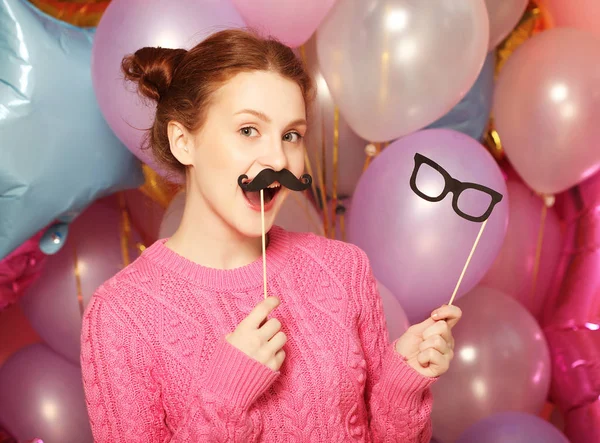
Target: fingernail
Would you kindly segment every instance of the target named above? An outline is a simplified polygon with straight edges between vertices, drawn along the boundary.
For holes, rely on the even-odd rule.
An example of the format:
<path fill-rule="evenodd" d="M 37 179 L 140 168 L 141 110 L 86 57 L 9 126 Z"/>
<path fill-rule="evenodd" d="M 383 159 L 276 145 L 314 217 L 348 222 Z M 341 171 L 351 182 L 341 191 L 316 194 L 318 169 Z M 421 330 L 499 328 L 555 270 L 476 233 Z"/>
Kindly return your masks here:
<path fill-rule="evenodd" d="M 434 318 L 434 319 L 439 317 L 439 313 L 436 311 L 435 310 L 432 314 L 432 318 Z"/>

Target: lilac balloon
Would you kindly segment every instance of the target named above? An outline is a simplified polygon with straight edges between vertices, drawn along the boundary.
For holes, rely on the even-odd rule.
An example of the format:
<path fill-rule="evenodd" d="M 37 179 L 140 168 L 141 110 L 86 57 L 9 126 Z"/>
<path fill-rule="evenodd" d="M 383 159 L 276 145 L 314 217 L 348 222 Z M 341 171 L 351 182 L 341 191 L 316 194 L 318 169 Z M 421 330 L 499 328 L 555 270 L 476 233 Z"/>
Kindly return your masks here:
<path fill-rule="evenodd" d="M 77 258 L 83 305 L 86 306 L 94 292 L 101 284 L 123 268 L 123 258 L 121 250 L 121 214 L 111 199 L 105 199 L 94 204 L 81 214 L 71 225 L 66 244 L 57 254 L 49 257 L 39 280 L 30 287 L 20 302 L 23 310 L 33 327 L 51 348 L 74 363 L 79 363 L 81 320 L 82 316 L 78 299 L 78 288 L 75 273 L 75 258 Z M 131 261 L 136 257 L 135 250 L 130 250 Z"/>
<path fill-rule="evenodd" d="M 20 441 L 26 441 L 37 437 L 48 443 L 56 443 L 73 442 L 84 443 L 93 441 L 86 408 L 80 369 L 55 353 L 44 344 L 34 344 L 15 353 L 0 369 L 0 421 L 6 429 Z"/>
<path fill-rule="evenodd" d="M 413 191 L 409 183 L 415 163 L 415 153 L 419 153 L 435 161 L 457 180 L 484 185 L 504 195 L 503 200 L 493 210 L 461 285 L 458 297 L 467 292 L 475 286 L 492 264 L 502 245 L 507 226 L 508 214 L 508 202 L 506 186 L 502 173 L 492 156 L 475 140 L 461 133 L 445 129 L 431 129 L 417 132 L 394 142 L 377 157 L 361 178 L 356 189 L 347 221 L 348 239 L 363 249 L 368 254 L 376 277 L 397 297 L 412 323 L 422 321 L 435 308 L 449 300 L 482 225 L 460 217 L 452 208 L 452 193 L 438 203 L 424 200 Z M 444 185 L 443 177 L 431 167 L 424 165 L 420 168 L 417 180 L 418 188 L 428 193 L 440 193 Z M 471 190 L 463 193 L 459 200 L 459 207 L 475 216 L 484 211 L 490 199 L 483 193 Z"/>
<path fill-rule="evenodd" d="M 454 358 L 448 372 L 432 386 L 434 401 L 432 416 L 434 435 L 444 443 L 454 443 L 459 435 L 479 420 L 496 413 L 513 411 L 537 414 L 541 412 L 546 400 L 550 386 L 551 365 L 549 348 L 541 328 L 529 312 L 514 299 L 494 289 L 479 286 L 456 303 L 463 310 L 463 317 L 453 331 L 455 341 Z"/>
<path fill-rule="evenodd" d="M 104 13 L 97 29 L 92 52 L 92 80 L 100 108 L 109 125 L 122 142 L 139 158 L 163 176 L 167 172 L 155 162 L 148 150 L 141 150 L 145 129 L 152 125 L 155 107 L 142 101 L 132 87 L 124 82 L 120 69 L 121 61 L 124 56 L 146 46 L 158 46 L 170 48 L 190 48 L 214 32 L 229 28 L 245 27 L 244 22 L 229 0 L 113 0 Z"/>
<path fill-rule="evenodd" d="M 569 440 L 556 428 L 548 422 L 534 415 L 516 412 L 505 412 L 490 416 L 478 422 L 472 426 L 460 436 L 456 443 L 569 443 Z"/>
<path fill-rule="evenodd" d="M 392 342 L 404 334 L 410 325 L 407 317 L 402 307 L 398 301 L 389 290 L 379 282 L 377 282 L 379 293 L 382 300 L 383 308 L 389 334 L 389 338 Z"/>

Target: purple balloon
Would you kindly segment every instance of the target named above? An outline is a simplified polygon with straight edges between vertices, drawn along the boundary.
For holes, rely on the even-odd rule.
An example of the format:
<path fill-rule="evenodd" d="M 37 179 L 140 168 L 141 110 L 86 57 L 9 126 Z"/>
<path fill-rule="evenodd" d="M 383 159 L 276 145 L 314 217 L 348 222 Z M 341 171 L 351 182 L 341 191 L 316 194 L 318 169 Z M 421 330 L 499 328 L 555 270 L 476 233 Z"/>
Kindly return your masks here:
<path fill-rule="evenodd" d="M 40 437 L 45 443 L 79 442 L 84 443 L 93 441 L 86 408 L 80 369 L 55 353 L 44 344 L 35 344 L 17 351 L 0 369 L 0 421 L 6 429 L 20 441 L 25 441 Z"/>
<path fill-rule="evenodd" d="M 412 323 L 422 321 L 437 307 L 448 302 L 482 225 L 459 216 L 453 209 L 453 194 L 449 194 L 440 202 L 431 202 L 423 199 L 411 189 L 410 182 L 415 164 L 415 154 L 419 153 L 434 161 L 457 180 L 483 185 L 503 195 L 502 201 L 495 206 L 462 282 L 458 296 L 463 295 L 475 286 L 492 264 L 502 246 L 508 223 L 508 202 L 506 185 L 501 171 L 492 156 L 475 140 L 464 134 L 449 129 L 432 129 L 417 132 L 394 142 L 381 153 L 362 176 L 355 192 L 349 213 L 347 227 L 348 239 L 363 249 L 370 258 L 375 276 L 397 297 Z M 431 196 L 441 193 L 444 188 L 444 180 L 439 172 L 427 165 L 421 165 L 415 182 L 419 190 Z M 483 214 L 491 199 L 487 194 L 470 189 L 463 192 L 458 200 L 458 209 L 475 217 Z"/>
<path fill-rule="evenodd" d="M 548 422 L 534 415 L 516 412 L 505 412 L 493 415 L 482 420 L 472 426 L 460 436 L 456 443 L 569 443 L 569 440 L 556 428 Z"/>
<path fill-rule="evenodd" d="M 549 348 L 541 328 L 531 314 L 516 300 L 494 289 L 479 286 L 456 303 L 463 310 L 463 317 L 453 330 L 455 341 L 454 358 L 447 373 L 432 386 L 434 401 L 432 414 L 433 430 L 437 438 L 444 443 L 454 443 L 459 435 L 478 421 L 496 413 L 511 411 L 536 414 L 540 413 L 546 401 L 550 386 L 551 365 Z"/>
<path fill-rule="evenodd" d="M 92 53 L 92 75 L 93 85 L 100 108 L 109 125 L 122 142 L 139 158 L 163 176 L 167 172 L 155 162 L 148 150 L 141 150 L 145 129 L 151 126 L 154 118 L 155 106 L 140 99 L 132 86 L 125 83 L 120 69 L 122 57 L 146 46 L 159 46 L 169 48 L 191 48 L 211 34 L 222 29 L 245 27 L 244 21 L 229 0 L 113 0 L 104 13 L 96 31 Z"/>
<path fill-rule="evenodd" d="M 81 323 L 82 316 L 78 299 L 78 287 L 75 272 L 75 258 L 77 258 L 80 288 L 85 308 L 94 292 L 101 284 L 123 268 L 123 258 L 121 250 L 121 213 L 112 199 L 105 199 L 95 203 L 81 214 L 71 225 L 65 246 L 55 255 L 48 257 L 47 263 L 38 280 L 26 292 L 20 302 L 23 310 L 35 330 L 51 348 L 74 363 L 79 364 Z M 130 250 L 130 261 L 137 257 L 135 250 Z"/>

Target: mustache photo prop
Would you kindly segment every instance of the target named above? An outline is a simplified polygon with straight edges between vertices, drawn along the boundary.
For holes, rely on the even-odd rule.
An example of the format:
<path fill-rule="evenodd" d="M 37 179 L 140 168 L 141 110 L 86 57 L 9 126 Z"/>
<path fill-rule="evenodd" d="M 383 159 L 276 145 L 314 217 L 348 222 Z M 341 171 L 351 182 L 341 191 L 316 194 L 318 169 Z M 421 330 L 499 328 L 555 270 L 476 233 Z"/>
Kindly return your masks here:
<path fill-rule="evenodd" d="M 452 177 L 446 170 L 433 160 L 419 153 L 415 153 L 414 158 L 414 168 L 410 180 L 410 186 L 413 192 L 421 198 L 427 201 L 435 203 L 444 200 L 448 193 L 453 193 L 452 207 L 455 213 L 461 217 L 469 221 L 482 224 L 478 234 L 448 304 L 452 305 L 473 255 L 485 228 L 487 221 L 492 213 L 495 206 L 503 199 L 503 195 L 496 191 L 488 187 L 476 183 L 462 182 Z M 444 189 L 439 193 L 433 193 L 418 189 L 417 178 L 420 170 L 423 165 L 427 165 L 440 174 L 444 180 Z M 470 190 L 482 193 L 489 197 L 489 201 L 486 206 L 482 205 L 478 208 L 469 207 L 471 211 L 479 208 L 478 214 L 470 214 L 463 211 L 460 207 L 460 198 L 463 193 Z"/>
<path fill-rule="evenodd" d="M 275 171 L 272 169 L 264 169 L 253 179 L 249 182 L 245 181 L 249 179 L 247 175 L 241 175 L 238 179 L 238 184 L 245 192 L 256 192 L 265 189 L 275 182 L 276 182 L 289 189 L 295 191 L 303 191 L 309 188 L 312 183 L 312 178 L 309 174 L 305 174 L 299 179 L 287 169 L 283 169 L 279 171 Z"/>
<path fill-rule="evenodd" d="M 299 179 L 287 169 L 283 169 L 279 171 L 275 171 L 272 169 L 268 168 L 263 170 L 255 177 L 251 181 L 247 182 L 248 176 L 244 174 L 238 177 L 238 184 L 243 191 L 248 192 L 256 192 L 260 191 L 261 213 L 262 235 L 263 280 L 264 296 L 265 300 L 268 296 L 267 285 L 266 256 L 266 240 L 264 208 L 264 190 L 275 182 L 293 191 L 303 191 L 309 188 L 312 183 L 312 178 L 309 174 L 305 174 Z"/>

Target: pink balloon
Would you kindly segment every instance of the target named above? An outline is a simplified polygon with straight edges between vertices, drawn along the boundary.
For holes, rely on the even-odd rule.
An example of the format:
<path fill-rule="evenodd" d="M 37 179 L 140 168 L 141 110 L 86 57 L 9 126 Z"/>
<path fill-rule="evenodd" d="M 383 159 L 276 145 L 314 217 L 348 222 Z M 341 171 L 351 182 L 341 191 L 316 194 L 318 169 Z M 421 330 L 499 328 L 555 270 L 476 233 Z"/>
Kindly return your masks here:
<path fill-rule="evenodd" d="M 18 304 L 14 304 L 0 312 L 0 367 L 16 352 L 20 349 L 35 343 L 39 343 L 41 339 L 31 326 L 28 320 L 25 316 L 21 308 Z"/>
<path fill-rule="evenodd" d="M 474 84 L 484 63 L 488 51 L 489 23 L 484 0 L 438 1 L 408 0 L 381 0 L 376 2 L 361 0 L 339 0 L 316 33 L 319 64 L 334 100 L 346 120 L 359 136 L 372 141 L 385 141 L 409 134 L 428 125 L 444 115 L 460 102 Z"/>
<path fill-rule="evenodd" d="M 495 413 L 510 411 L 538 414 L 543 408 L 550 385 L 550 356 L 544 335 L 534 318 L 518 302 L 497 290 L 479 286 L 456 303 L 463 310 L 463 317 L 454 329 L 455 345 L 455 357 L 448 372 L 432 386 L 434 401 L 432 416 L 434 435 L 443 443 L 454 443 L 461 433 L 478 421 Z"/>
<path fill-rule="evenodd" d="M 124 191 L 126 205 L 131 222 L 132 227 L 138 232 L 146 245 L 152 244 L 155 240 L 159 238 L 159 234 L 160 226 L 164 216 L 165 210 L 159 203 L 142 194 L 139 190 L 134 190 Z"/>
<path fill-rule="evenodd" d="M 509 220 L 507 233 L 501 250 L 493 265 L 481 281 L 480 285 L 491 287 L 499 290 L 513 297 L 529 310 L 535 318 L 539 318 L 547 301 L 547 296 L 555 275 L 561 255 L 563 242 L 559 218 L 554 208 L 548 208 L 544 225 L 543 240 L 537 276 L 535 286 L 535 293 L 532 293 L 534 280 L 534 271 L 539 231 L 540 233 L 543 200 L 516 178 L 510 177 L 507 182 L 509 201 Z"/>
<path fill-rule="evenodd" d="M 551 396 L 564 415 L 565 433 L 572 443 L 583 443 L 600 441 L 600 272 L 600 173 L 564 194 L 557 202 L 563 219 L 567 227 L 566 238 L 562 259 L 552 293 L 548 299 L 545 315 L 544 331 L 547 337 L 553 360 L 553 379 Z"/>
<path fill-rule="evenodd" d="M 379 282 L 377 282 L 379 293 L 381 297 L 390 340 L 392 342 L 404 334 L 410 325 L 409 321 L 399 302 L 387 288 Z"/>
<path fill-rule="evenodd" d="M 246 23 L 251 27 L 275 37 L 283 43 L 291 47 L 298 47 L 307 41 L 316 30 L 335 2 L 334 0 L 232 0 L 234 4 Z"/>
<path fill-rule="evenodd" d="M 175 1 L 151 0 L 112 0 L 104 13 L 95 34 L 92 55 L 92 75 L 93 85 L 100 108 L 110 127 L 130 151 L 160 174 L 169 176 L 173 179 L 178 179 L 153 160 L 150 150 L 142 150 L 144 131 L 152 125 L 156 105 L 147 103 L 140 98 L 132 85 L 126 84 L 120 71 L 121 61 L 124 56 L 146 46 L 158 46 L 170 48 L 190 48 L 211 34 L 222 29 L 244 27 L 244 23 L 232 4 L 227 0 L 179 0 Z"/>
<path fill-rule="evenodd" d="M 34 344 L 17 352 L 0 369 L 0 421 L 20 442 L 36 438 L 42 439 L 44 443 L 53 443 L 76 442 L 80 443 L 93 442 L 84 395 L 80 368 L 55 353 L 44 344 Z"/>
<path fill-rule="evenodd" d="M 316 82 L 317 88 L 317 94 L 309 115 L 309 130 L 306 137 L 306 145 L 313 172 L 315 183 L 320 187 L 318 164 L 322 169 L 324 166 L 325 186 L 327 195 L 333 196 L 334 158 L 335 104 L 317 61 L 316 37 L 312 37 L 305 46 L 306 62 L 309 70 Z M 338 114 L 338 158 L 337 193 L 338 197 L 348 197 L 352 195 L 363 170 L 366 158 L 365 148 L 369 142 L 363 139 L 356 134 L 342 116 Z"/>
<path fill-rule="evenodd" d="M 600 3 L 596 0 L 542 0 L 541 2 L 546 8 L 549 14 L 552 18 L 553 24 L 558 27 L 565 27 L 582 29 L 600 36 Z"/>
<path fill-rule="evenodd" d="M 496 88 L 493 109 L 497 129 L 500 135 L 508 158 L 517 171 L 531 188 L 541 193 L 552 194 L 563 191 L 590 176 L 600 168 L 600 150 L 597 145 L 600 138 L 600 81 L 600 40 L 586 32 L 574 29 L 553 29 L 536 35 L 517 49 L 509 59 L 500 73 Z"/>
<path fill-rule="evenodd" d="M 492 50 L 515 28 L 526 9 L 529 0 L 485 0 L 486 5 L 490 22 L 490 34 L 489 49 Z"/>
<path fill-rule="evenodd" d="M 75 272 L 75 256 L 77 260 L 83 307 L 86 306 L 96 289 L 105 281 L 122 269 L 124 264 L 121 248 L 121 227 L 122 217 L 113 198 L 106 198 L 95 203 L 87 209 L 71 224 L 65 245 L 58 253 L 48 258 L 46 265 L 38 281 L 30 287 L 20 302 L 24 312 L 37 332 L 51 348 L 74 363 L 79 363 L 81 321 L 82 315 L 78 297 L 78 283 Z M 131 262 L 137 257 L 137 252 L 131 248 L 129 252 Z M 134 242 L 140 241 L 132 232 Z"/>
<path fill-rule="evenodd" d="M 347 219 L 348 240 L 362 248 L 369 256 L 375 276 L 397 297 L 412 323 L 420 322 L 430 315 L 432 310 L 449 301 L 482 225 L 460 216 L 453 208 L 453 194 L 449 193 L 441 201 L 433 202 L 426 200 L 413 191 L 410 183 L 416 163 L 415 154 L 420 154 L 435 162 L 454 179 L 487 187 L 505 196 L 494 206 L 458 292 L 458 298 L 469 291 L 480 281 L 494 261 L 502 246 L 508 221 L 508 197 L 504 178 L 495 160 L 477 141 L 462 133 L 445 129 L 432 129 L 417 132 L 393 142 L 374 160 L 362 176 L 355 192 Z M 441 195 L 446 182 L 440 172 L 426 164 L 421 164 L 416 175 L 417 188 L 431 196 Z M 458 207 L 473 216 L 483 215 L 493 201 L 488 194 L 471 189 L 459 194 Z"/>
<path fill-rule="evenodd" d="M 324 228 L 323 219 L 311 201 L 302 193 L 295 192 L 289 194 L 275 220 L 275 224 L 291 232 L 311 232 L 318 235 L 324 235 Z"/>

